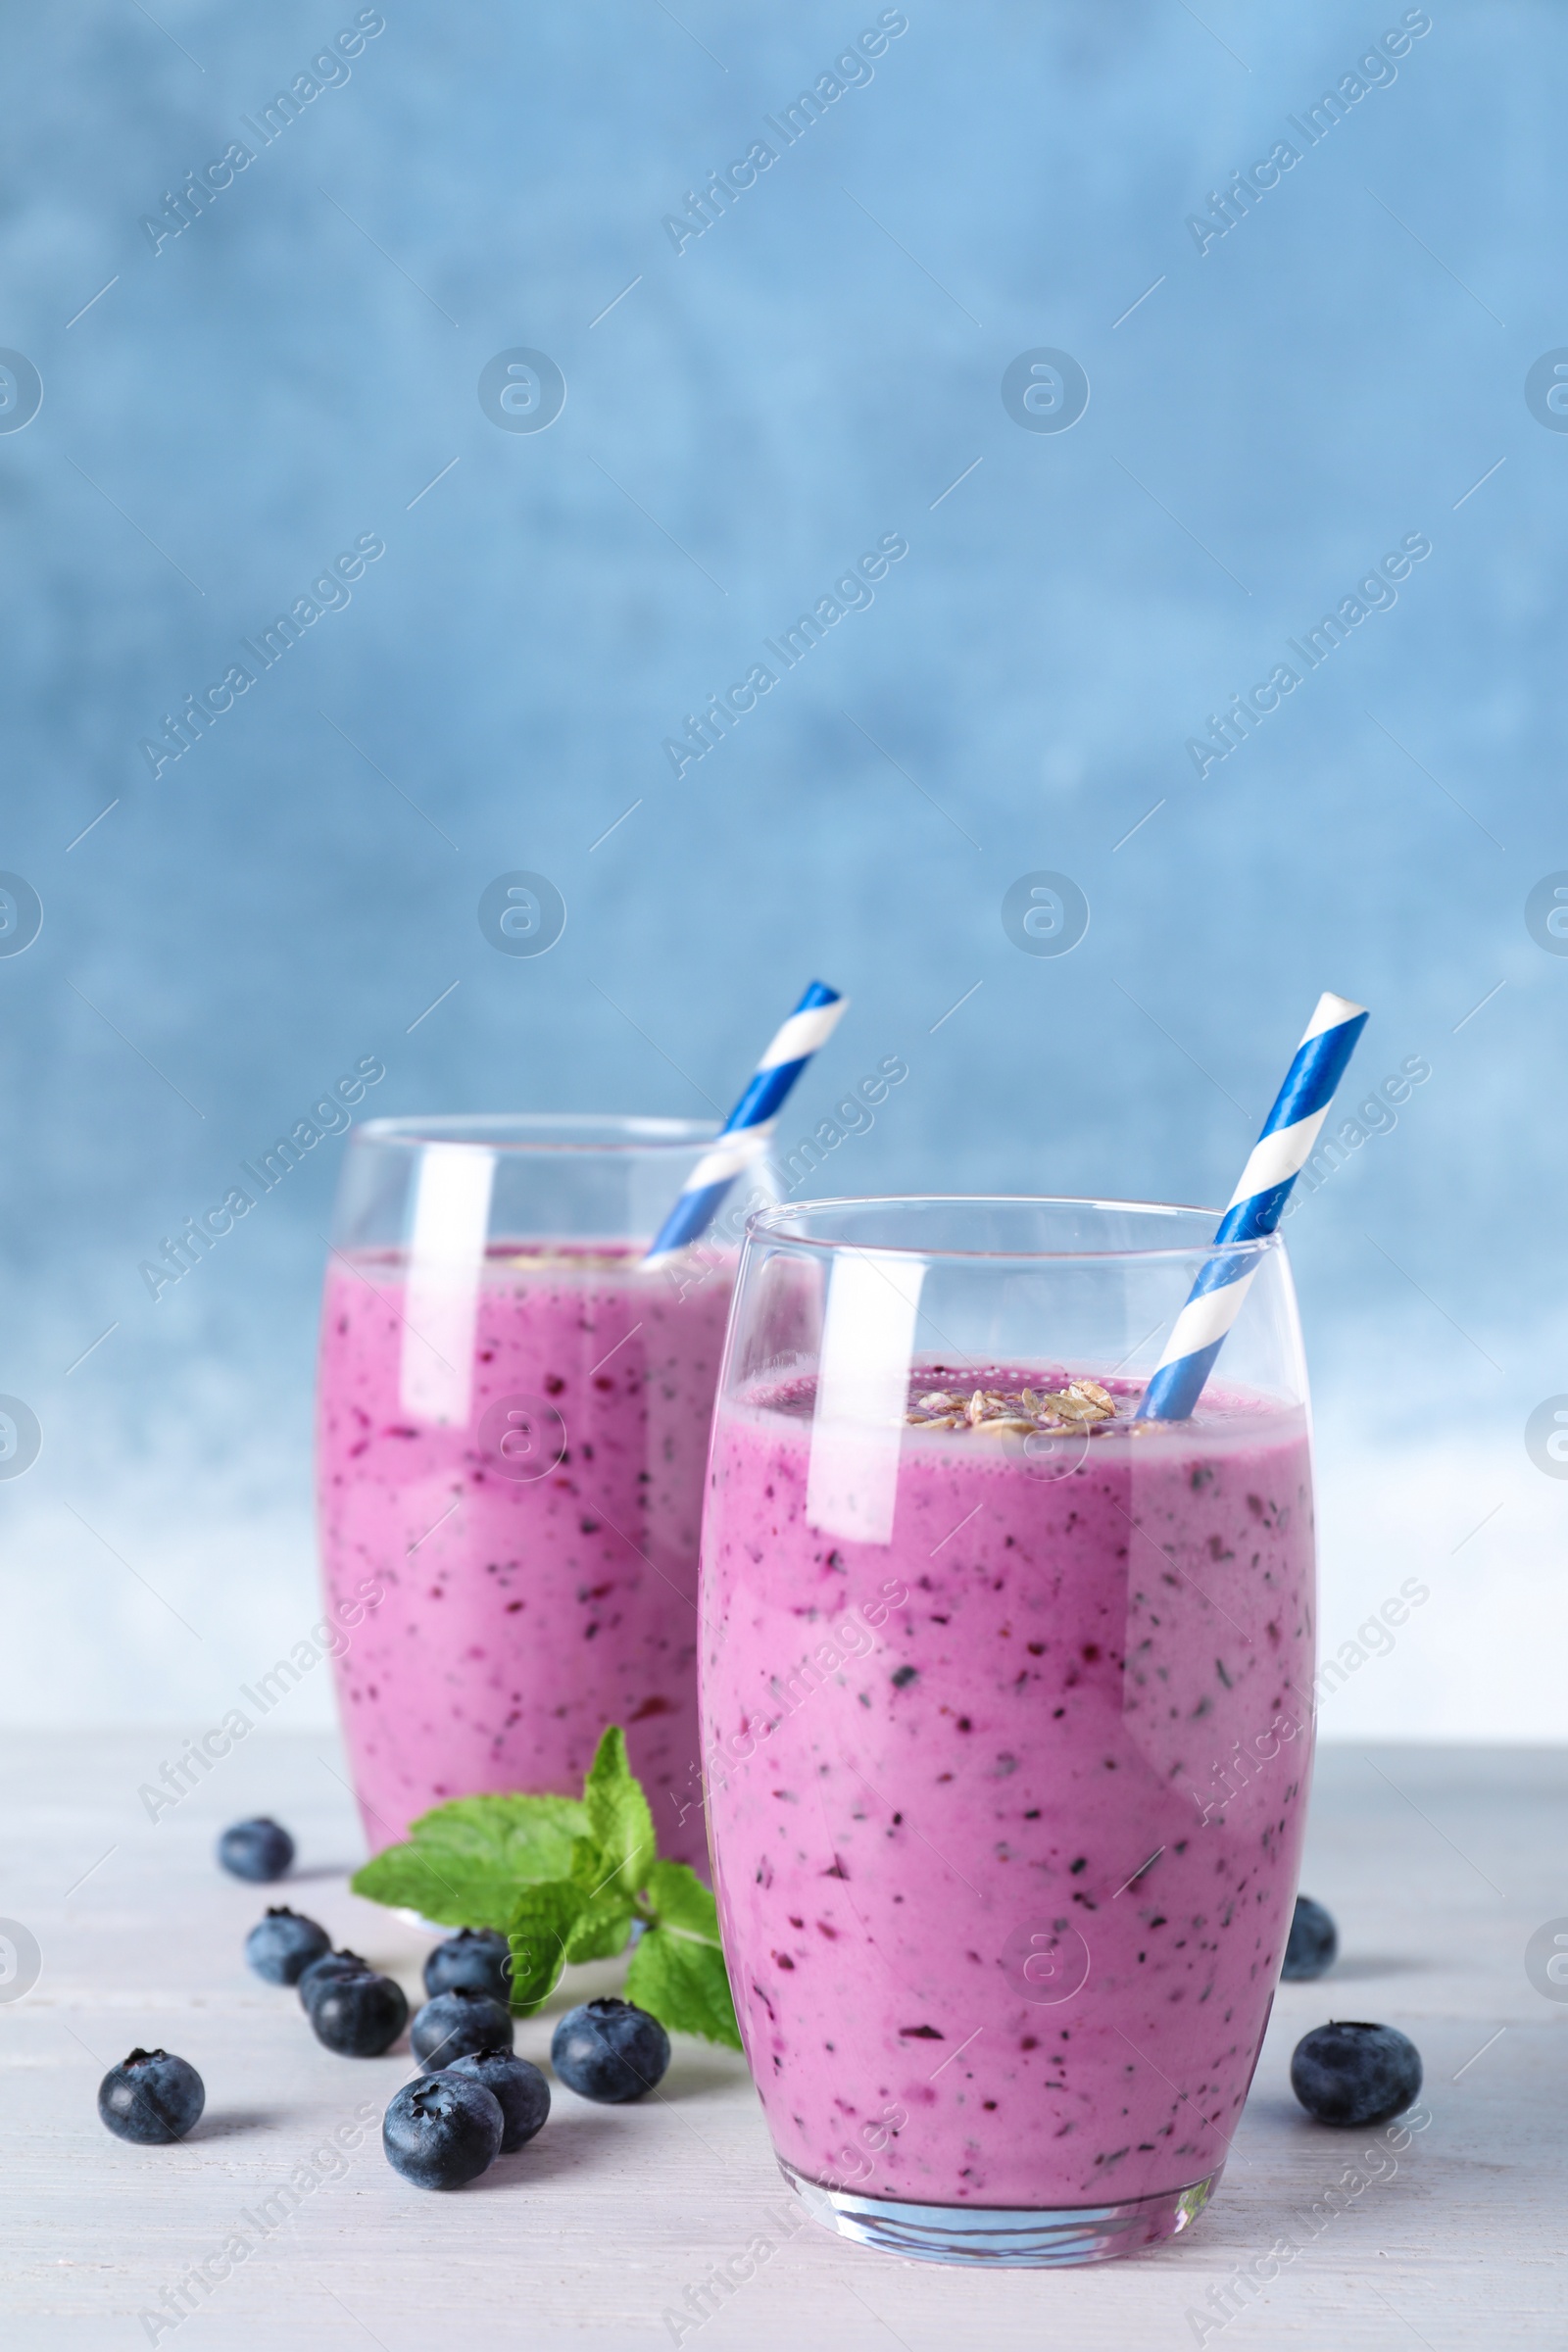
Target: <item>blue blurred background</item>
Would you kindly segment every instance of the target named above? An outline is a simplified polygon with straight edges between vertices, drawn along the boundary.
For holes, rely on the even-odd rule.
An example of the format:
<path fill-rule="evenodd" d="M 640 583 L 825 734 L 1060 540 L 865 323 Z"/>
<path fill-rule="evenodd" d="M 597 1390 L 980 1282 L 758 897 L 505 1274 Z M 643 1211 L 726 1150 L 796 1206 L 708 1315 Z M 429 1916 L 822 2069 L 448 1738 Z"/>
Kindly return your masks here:
<path fill-rule="evenodd" d="M 42 1454 L 0 1491 L 7 1617 L 0 1698 L 13 1720 L 204 1723 L 314 1617 L 309 1436 L 316 1302 L 341 1138 L 329 1138 L 189 1275 L 154 1299 L 137 1268 L 359 1059 L 385 1063 L 362 1113 L 468 1108 L 721 1109 L 806 977 L 831 978 L 855 1005 L 791 1108 L 806 1134 L 885 1055 L 909 1064 L 872 1127 L 832 1149 L 811 1190 L 999 1188 L 1224 1200 L 1320 988 L 1372 1006 L 1346 1109 L 1411 1061 L 1428 1069 L 1290 1221 L 1318 1406 L 1328 1648 L 1413 1573 L 1431 1588 L 1392 1655 L 1363 1655 L 1326 1712 L 1327 1736 L 1561 1738 L 1564 1487 L 1529 1417 L 1566 1387 L 1559 1203 L 1568 964 L 1529 894 L 1568 862 L 1559 751 L 1568 423 L 1528 371 L 1568 340 L 1558 87 L 1568 29 L 1553 8 L 1043 6 L 599 0 L 592 10 L 481 11 L 83 0 L 8 21 L 0 440 L 9 615 L 1 863 L 42 902 L 42 932 L 0 963 L 5 1150 L 0 1386 L 38 1415 Z M 663 748 L 881 540 L 908 550 L 699 761 Z M 498 954 L 476 917 L 485 885 L 514 868 L 548 876 L 568 917 L 548 955 Z M 1071 877 L 1091 914 L 1070 954 L 1024 953 L 1002 920 L 1008 888 L 1041 869 Z M 1288 649 L 1414 538 L 1431 550 L 1312 669 Z M 1065 411 L 1002 398 L 1014 360 L 1066 353 L 1090 386 L 1082 416 Z M 529 411 L 479 398 L 487 364 L 519 349 L 547 356 L 566 397 Z M 1188 746 L 1281 662 L 1301 681 L 1221 760 Z M 255 680 L 176 760 L 164 722 L 238 662 Z M 705 222 L 687 201 L 762 141 L 777 157 Z M 243 645 L 292 611 L 298 637 L 266 667 Z M 311 584 L 373 541 L 347 600 Z M 302 1685 L 292 1719 L 326 1720 L 329 1692 Z M 205 204 L 165 205 L 211 163 Z"/>

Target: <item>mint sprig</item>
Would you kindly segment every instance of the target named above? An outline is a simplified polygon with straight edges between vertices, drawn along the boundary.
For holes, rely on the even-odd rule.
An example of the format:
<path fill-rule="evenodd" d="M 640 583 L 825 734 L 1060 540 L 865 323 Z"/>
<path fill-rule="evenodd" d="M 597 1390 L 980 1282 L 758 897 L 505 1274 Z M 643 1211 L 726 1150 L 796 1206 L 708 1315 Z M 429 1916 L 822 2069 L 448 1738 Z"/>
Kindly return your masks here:
<path fill-rule="evenodd" d="M 535 2012 L 553 1991 L 565 1965 L 617 1956 L 641 1927 L 626 1980 L 626 1996 L 669 2028 L 740 2049 L 741 2043 L 720 1943 L 714 1897 L 686 1865 L 659 1859 L 653 1820 L 644 1791 L 628 1766 L 623 1732 L 613 1725 L 603 1734 L 579 1800 L 556 1796 L 497 1795 L 458 1798 L 412 1823 L 409 1841 L 377 1854 L 351 1881 L 354 1890 L 389 1906 L 413 1908 L 440 1924 L 491 1929 L 509 1935 L 513 1958 L 512 2011 L 521 2017 Z"/>

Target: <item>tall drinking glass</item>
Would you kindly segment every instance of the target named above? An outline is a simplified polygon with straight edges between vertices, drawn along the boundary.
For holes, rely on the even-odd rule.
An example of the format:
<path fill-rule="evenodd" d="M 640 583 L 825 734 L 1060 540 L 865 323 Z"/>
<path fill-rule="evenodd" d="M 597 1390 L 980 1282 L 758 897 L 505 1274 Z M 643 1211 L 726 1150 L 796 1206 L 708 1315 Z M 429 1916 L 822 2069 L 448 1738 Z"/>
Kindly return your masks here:
<path fill-rule="evenodd" d="M 654 1274 L 640 1256 L 714 1133 L 710 1124 L 658 1119 L 520 1116 L 376 1120 L 355 1128 L 348 1145 L 325 1285 L 318 1383 L 318 1520 L 326 1598 L 357 1631 L 337 1664 L 339 1701 L 357 1792 L 372 1851 L 402 1838 L 412 1818 L 449 1797 L 495 1791 L 576 1793 L 603 1730 L 618 1722 L 653 1804 L 662 1850 L 707 1867 L 696 1764 L 696 1576 L 704 1466 L 736 1250 L 720 1236 Z M 765 1161 L 733 1194 L 731 1217 L 777 1196 Z"/>
<path fill-rule="evenodd" d="M 1233 1246 L 1254 1272 L 1244 1308 L 1192 1419 L 1138 1423 L 1132 1413 L 1210 1243 L 1215 1212 L 1142 1203 L 900 1198 L 760 1211 L 748 1225 L 715 1420 L 703 1546 L 701 1686 L 710 1833 L 724 1942 L 743 2034 L 782 2169 L 814 2217 L 851 2238 L 942 2261 L 1055 2266 L 1126 2253 L 1184 2230 L 1214 2189 L 1255 2067 L 1292 1914 L 1310 1768 L 1314 1553 L 1306 1394 L 1293 1289 L 1281 1237 Z"/>

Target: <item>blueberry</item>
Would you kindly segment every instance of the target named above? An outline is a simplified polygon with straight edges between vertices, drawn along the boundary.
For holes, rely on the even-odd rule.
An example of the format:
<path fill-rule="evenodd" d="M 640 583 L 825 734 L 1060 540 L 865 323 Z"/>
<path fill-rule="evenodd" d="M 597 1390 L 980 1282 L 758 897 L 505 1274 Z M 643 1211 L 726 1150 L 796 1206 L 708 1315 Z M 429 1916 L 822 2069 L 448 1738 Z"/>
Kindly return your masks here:
<path fill-rule="evenodd" d="M 508 2048 L 490 2047 L 459 2057 L 444 2072 L 444 2080 L 454 2076 L 477 2080 L 498 2099 L 506 2125 L 500 2152 L 511 2154 L 535 2135 L 549 2116 L 551 2097 L 548 2082 L 539 2069 Z"/>
<path fill-rule="evenodd" d="M 487 1993 L 462 1986 L 446 1990 L 426 2002 L 416 2015 L 410 2037 L 415 2054 L 428 2073 L 443 2070 L 459 2057 L 492 2047 L 512 2047 L 514 2030 L 508 2010 Z"/>
<path fill-rule="evenodd" d="M 1412 2105 L 1420 2090 L 1424 2074 L 1418 2050 L 1401 2032 L 1379 2023 L 1332 2022 L 1303 2035 L 1292 2056 L 1291 2079 L 1296 2095 L 1310 2116 L 1325 2124 L 1357 2128 L 1387 2122 Z"/>
<path fill-rule="evenodd" d="M 124 2140 L 139 2143 L 166 2143 L 183 2138 L 199 2119 L 205 2104 L 205 2087 L 197 2071 L 181 2058 L 159 2049 L 148 2051 L 138 2047 L 105 2076 L 98 2092 L 98 2112 L 107 2129 Z"/>
<path fill-rule="evenodd" d="M 504 2008 L 510 2003 L 512 1973 L 510 1946 L 507 1936 L 494 1931 L 465 1929 L 436 1947 L 424 1963 L 423 1979 L 427 1994 L 433 1996 L 450 1989 L 466 1988 L 486 1992 Z"/>
<path fill-rule="evenodd" d="M 245 1956 L 253 1971 L 270 1983 L 290 1985 L 296 1984 L 306 1967 L 330 1949 L 330 1939 L 318 1923 L 294 1913 L 288 1906 L 270 1907 L 246 1938 Z"/>
<path fill-rule="evenodd" d="M 376 1973 L 368 1962 L 351 1951 L 345 1949 L 326 1952 L 309 1963 L 298 1978 L 297 1986 L 303 2007 L 309 2012 L 318 1994 L 328 1983 L 344 1978 Z"/>
<path fill-rule="evenodd" d="M 383 2054 L 401 2034 L 410 2015 L 406 1996 L 394 1980 L 367 1969 L 353 1975 L 339 1976 L 322 1984 L 307 2010 L 318 2039 L 339 2055 L 373 2057 Z"/>
<path fill-rule="evenodd" d="M 555 2028 L 550 2058 L 559 2079 L 579 2095 L 605 2104 L 636 2100 L 660 2082 L 670 2062 L 670 2044 L 663 2027 L 650 2014 L 616 1997 L 594 1999 L 568 2012 Z"/>
<path fill-rule="evenodd" d="M 503 2144 L 505 2127 L 502 2106 L 484 2083 L 447 2072 L 422 2076 L 404 2085 L 388 2105 L 383 2122 L 383 2147 L 388 2160 L 401 2175 L 421 2187 L 436 2189 L 458 2188 L 487 2170 Z"/>
<path fill-rule="evenodd" d="M 1281 1972 L 1283 1982 L 1303 1982 L 1318 1979 L 1332 1966 L 1338 1952 L 1338 1934 L 1334 1919 L 1325 1907 L 1310 1897 L 1298 1895 Z"/>
<path fill-rule="evenodd" d="M 221 1867 L 237 1878 L 255 1883 L 272 1883 L 285 1875 L 295 1858 L 295 1843 L 289 1834 L 268 1816 L 237 1823 L 221 1834 L 216 1853 Z"/>

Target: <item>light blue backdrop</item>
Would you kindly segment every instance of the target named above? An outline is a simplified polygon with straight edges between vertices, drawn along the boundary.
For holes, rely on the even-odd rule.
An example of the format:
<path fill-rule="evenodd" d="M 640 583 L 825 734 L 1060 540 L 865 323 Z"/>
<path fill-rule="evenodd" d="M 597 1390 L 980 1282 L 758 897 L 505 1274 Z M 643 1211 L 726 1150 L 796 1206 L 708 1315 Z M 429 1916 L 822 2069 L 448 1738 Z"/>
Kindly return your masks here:
<path fill-rule="evenodd" d="M 1504 1491 L 1492 1533 L 1455 1557 L 1426 1665 L 1378 1664 L 1371 1726 L 1550 1731 L 1552 1696 L 1525 1703 L 1499 1601 L 1559 1632 L 1560 1488 L 1525 1454 L 1526 1417 L 1567 1382 L 1558 1210 L 1568 963 L 1526 928 L 1529 892 L 1568 862 L 1560 748 L 1567 435 L 1526 372 L 1568 339 L 1559 110 L 1568 27 L 1549 6 L 1241 8 L 805 4 L 370 10 L 85 1 L 5 26 L 9 160 L 0 341 L 39 371 L 42 409 L 0 442 L 8 599 L 2 865 L 39 894 L 42 933 L 1 965 L 0 1384 L 40 1417 L 42 1457 L 0 1494 L 13 1636 L 2 1684 L 14 1712 L 196 1714 L 309 1613 L 308 1460 L 315 1301 L 339 1142 L 329 1139 L 188 1277 L 153 1300 L 137 1266 L 359 1059 L 386 1065 L 363 1109 L 724 1107 L 780 1012 L 813 972 L 849 991 L 855 1008 L 798 1101 L 803 1133 L 884 1055 L 909 1064 L 873 1126 L 832 1152 L 815 1190 L 1000 1187 L 1223 1200 L 1320 987 L 1370 1004 L 1357 1096 L 1416 1059 L 1431 1072 L 1291 1221 L 1323 1430 L 1331 1604 L 1353 1619 L 1406 1544 L 1443 1557 Z M 908 553 L 678 779 L 663 743 L 888 537 Z M 497 954 L 475 915 L 491 878 L 519 867 L 549 876 L 568 908 L 564 936 L 538 958 Z M 1021 953 L 1001 919 L 1008 886 L 1038 868 L 1068 874 L 1089 903 L 1088 935 L 1064 956 Z M 1090 392 L 1070 430 L 1026 430 L 1001 397 L 1008 364 L 1040 348 L 1070 354 Z M 566 390 L 548 430 L 506 430 L 477 392 L 487 363 L 519 347 L 548 355 Z M 1415 536 L 1431 551 L 1311 668 L 1289 649 Z M 267 669 L 244 649 L 344 553 L 377 545 L 364 569 Z M 141 743 L 238 662 L 256 681 L 156 778 Z M 1195 760 L 1188 740 L 1284 662 L 1301 679 L 1225 759 Z M 760 141 L 777 156 L 696 235 L 663 223 Z M 178 234 L 165 196 L 228 154 Z M 1220 235 L 1209 199 L 1247 170 L 1253 193 Z M 821 113 L 786 144 L 780 112 L 811 88 Z"/>

